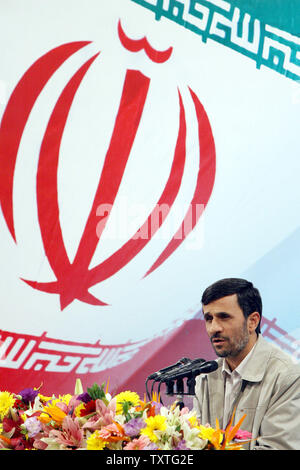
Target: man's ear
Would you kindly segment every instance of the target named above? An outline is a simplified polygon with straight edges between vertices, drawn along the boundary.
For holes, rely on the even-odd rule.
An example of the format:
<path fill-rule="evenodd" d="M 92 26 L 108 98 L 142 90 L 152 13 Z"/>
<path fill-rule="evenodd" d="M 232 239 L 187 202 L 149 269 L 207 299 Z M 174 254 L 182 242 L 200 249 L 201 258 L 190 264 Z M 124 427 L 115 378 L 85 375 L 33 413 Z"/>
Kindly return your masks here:
<path fill-rule="evenodd" d="M 249 333 L 251 333 L 256 330 L 260 320 L 260 316 L 259 312 L 255 311 L 248 316 L 247 321 L 248 325 Z"/>

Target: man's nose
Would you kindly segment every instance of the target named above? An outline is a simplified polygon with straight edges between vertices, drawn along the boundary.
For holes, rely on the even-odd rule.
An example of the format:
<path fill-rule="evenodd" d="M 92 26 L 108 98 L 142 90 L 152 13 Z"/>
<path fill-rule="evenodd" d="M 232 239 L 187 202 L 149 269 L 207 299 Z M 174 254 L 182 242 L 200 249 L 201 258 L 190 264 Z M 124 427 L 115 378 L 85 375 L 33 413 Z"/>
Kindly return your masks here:
<path fill-rule="evenodd" d="M 210 323 L 208 331 L 209 335 L 212 336 L 223 331 L 223 328 L 221 322 L 217 319 L 213 319 Z"/>

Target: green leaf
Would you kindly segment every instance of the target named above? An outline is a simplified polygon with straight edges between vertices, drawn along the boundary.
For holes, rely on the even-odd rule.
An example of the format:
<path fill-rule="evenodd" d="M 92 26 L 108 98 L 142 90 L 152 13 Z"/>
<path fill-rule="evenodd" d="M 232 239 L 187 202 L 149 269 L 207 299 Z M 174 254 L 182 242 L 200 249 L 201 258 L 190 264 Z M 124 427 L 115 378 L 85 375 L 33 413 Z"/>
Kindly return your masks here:
<path fill-rule="evenodd" d="M 130 406 L 130 403 L 126 401 L 125 401 L 120 404 L 122 404 L 123 412 L 125 415 L 128 414 Z"/>
<path fill-rule="evenodd" d="M 105 383 L 102 384 L 101 387 L 96 383 L 94 383 L 91 388 L 87 388 L 87 391 L 90 396 L 93 400 L 100 399 L 106 403 L 107 404 L 108 402 L 105 395 L 104 389 Z"/>

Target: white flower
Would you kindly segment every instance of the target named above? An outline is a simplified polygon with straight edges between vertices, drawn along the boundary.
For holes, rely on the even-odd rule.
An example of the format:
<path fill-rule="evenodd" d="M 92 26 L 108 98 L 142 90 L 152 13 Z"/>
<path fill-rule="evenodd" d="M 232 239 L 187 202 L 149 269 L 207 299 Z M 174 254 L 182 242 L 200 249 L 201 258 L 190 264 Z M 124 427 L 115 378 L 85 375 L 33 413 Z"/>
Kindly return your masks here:
<path fill-rule="evenodd" d="M 182 423 L 183 439 L 185 440 L 186 444 L 187 447 L 192 450 L 199 450 L 203 449 L 206 445 L 207 441 L 200 438 L 199 435 L 199 429 L 195 428 L 191 428 L 188 422 L 184 422 Z"/>
<path fill-rule="evenodd" d="M 28 432 L 28 437 L 31 438 L 36 436 L 42 429 L 42 427 L 40 421 L 35 417 L 30 417 L 29 419 L 28 417 L 24 423 L 24 425 Z"/>
<path fill-rule="evenodd" d="M 125 421 L 126 421 L 126 417 L 122 414 L 116 414 L 114 417 L 114 422 L 115 420 L 118 424 L 123 425 L 124 425 Z"/>

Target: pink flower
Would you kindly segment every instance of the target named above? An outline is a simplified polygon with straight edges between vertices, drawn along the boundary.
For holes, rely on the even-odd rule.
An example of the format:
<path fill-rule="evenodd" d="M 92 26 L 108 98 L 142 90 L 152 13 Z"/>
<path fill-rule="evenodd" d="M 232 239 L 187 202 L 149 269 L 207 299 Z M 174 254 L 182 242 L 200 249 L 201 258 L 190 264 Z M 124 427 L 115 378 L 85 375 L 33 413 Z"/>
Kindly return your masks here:
<path fill-rule="evenodd" d="M 95 403 L 96 407 L 96 414 L 89 419 L 83 426 L 84 429 L 88 429 L 92 431 L 98 430 L 105 426 L 112 424 L 114 420 L 116 411 L 116 400 L 113 398 L 107 406 L 106 406 L 101 399 L 97 399 Z"/>
<path fill-rule="evenodd" d="M 115 423 L 110 424 L 102 428 L 99 432 L 99 436 L 104 440 L 108 440 L 113 435 L 118 436 L 122 436 L 122 434 L 120 431 L 120 430 Z"/>
<path fill-rule="evenodd" d="M 74 412 L 75 408 L 82 403 L 81 401 L 77 399 L 77 395 L 73 396 L 70 400 L 68 405 L 69 413 L 72 411 Z"/>
<path fill-rule="evenodd" d="M 49 445 L 39 439 L 36 439 L 33 444 L 34 449 L 41 450 L 46 450 L 48 446 Z M 45 437 L 44 435 L 43 437 Z"/>
<path fill-rule="evenodd" d="M 235 435 L 234 438 L 236 440 L 248 440 L 252 438 L 252 434 L 249 432 L 245 430 L 238 430 Z"/>
<path fill-rule="evenodd" d="M 67 404 L 63 402 L 57 402 L 56 405 L 59 408 L 66 414 L 69 412 L 69 409 Z"/>
<path fill-rule="evenodd" d="M 45 424 L 41 422 L 41 425 L 42 429 L 40 433 L 36 435 L 34 439 L 33 446 L 35 449 L 44 450 L 48 447 L 48 444 L 42 441 L 42 440 L 40 439 L 49 437 L 49 433 L 51 429 L 50 427 Z"/>
<path fill-rule="evenodd" d="M 110 401 L 110 403 L 106 406 L 102 400 L 96 400 L 96 412 L 100 415 L 101 415 L 103 421 L 103 425 L 112 423 L 116 413 L 116 400 L 115 398 Z"/>
<path fill-rule="evenodd" d="M 151 443 L 148 437 L 146 436 L 141 436 L 137 439 L 134 439 L 130 442 L 124 447 L 124 450 L 142 450 Z"/>
<path fill-rule="evenodd" d="M 69 416 L 66 416 L 63 421 L 62 426 L 62 431 L 55 430 L 51 430 L 49 434 L 50 437 L 54 437 L 57 442 L 67 447 L 76 448 L 80 447 L 82 445 L 83 437 L 83 432 L 78 423 L 78 418 L 73 419 Z"/>

